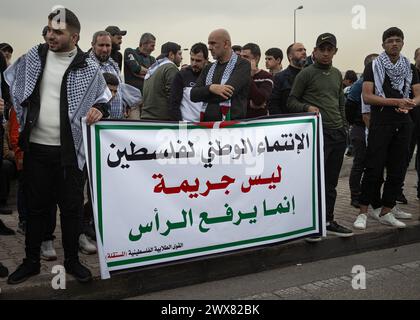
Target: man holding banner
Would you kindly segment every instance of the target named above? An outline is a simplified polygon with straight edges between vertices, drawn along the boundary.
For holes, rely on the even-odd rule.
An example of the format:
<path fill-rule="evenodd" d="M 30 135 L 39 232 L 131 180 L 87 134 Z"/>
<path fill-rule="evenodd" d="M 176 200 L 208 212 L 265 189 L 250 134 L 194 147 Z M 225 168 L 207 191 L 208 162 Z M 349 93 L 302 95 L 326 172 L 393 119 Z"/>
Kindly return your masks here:
<path fill-rule="evenodd" d="M 66 272 L 72 275 L 80 282 L 89 282 L 92 278 L 91 272 L 80 263 L 78 256 L 80 225 L 80 214 L 83 202 L 83 169 L 85 162 L 81 128 L 81 118 L 86 117 L 89 125 L 108 115 L 106 102 L 110 100 L 111 96 L 98 65 L 76 46 L 80 33 L 80 23 L 73 11 L 60 7 L 48 15 L 47 43 L 34 47 L 6 71 L 6 79 L 10 87 L 10 93 L 21 127 L 20 145 L 24 153 L 24 166 L 25 192 L 28 208 L 28 215 L 25 245 L 26 256 L 21 265 L 8 278 L 8 284 L 17 284 L 25 281 L 30 277 L 40 273 L 40 248 L 44 233 L 46 222 L 52 205 L 58 204 L 60 208 L 64 255 L 64 265 Z"/>

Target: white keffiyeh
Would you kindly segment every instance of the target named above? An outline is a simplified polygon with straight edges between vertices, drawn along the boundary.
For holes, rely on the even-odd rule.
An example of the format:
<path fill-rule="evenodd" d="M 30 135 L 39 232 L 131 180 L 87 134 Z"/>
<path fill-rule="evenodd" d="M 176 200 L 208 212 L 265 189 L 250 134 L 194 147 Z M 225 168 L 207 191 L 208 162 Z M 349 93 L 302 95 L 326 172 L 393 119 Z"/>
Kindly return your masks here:
<path fill-rule="evenodd" d="M 411 90 L 411 84 L 413 77 L 410 61 L 405 57 L 401 55 L 397 63 L 393 64 L 390 60 L 388 55 L 384 52 L 376 58 L 373 62 L 373 68 L 375 87 L 375 94 L 382 97 L 385 97 L 385 94 L 383 90 L 383 86 L 386 74 L 390 79 L 392 88 L 399 91 L 403 98 L 409 98 Z"/>
<path fill-rule="evenodd" d="M 96 62 L 87 56 L 85 66 L 70 71 L 67 78 L 67 84 L 68 114 L 79 167 L 82 170 L 85 163 L 85 158 L 83 145 L 81 119 L 85 117 L 90 108 L 96 104 L 105 103 L 110 100 L 111 94 L 101 73 Z M 25 127 L 27 109 L 22 107 L 22 103 L 32 95 L 42 71 L 41 59 L 38 52 L 39 46 L 32 48 L 29 52 L 21 57 L 4 72 L 5 78 L 10 87 L 10 96 L 15 109 L 21 130 Z"/>
<path fill-rule="evenodd" d="M 92 50 L 89 54 L 92 60 L 96 61 L 102 73 L 110 73 L 116 76 L 119 82 L 119 86 L 118 87 L 116 96 L 109 102 L 111 107 L 110 110 L 110 119 L 122 119 L 124 114 L 122 98 L 122 89 L 121 85 L 123 81 L 122 80 L 120 75 L 120 71 L 118 66 L 111 57 L 105 62 L 99 61 Z"/>
<path fill-rule="evenodd" d="M 145 80 L 147 80 L 162 66 L 166 64 L 174 64 L 173 62 L 166 57 L 162 59 L 158 59 L 153 65 L 151 65 L 146 75 L 145 76 Z"/>

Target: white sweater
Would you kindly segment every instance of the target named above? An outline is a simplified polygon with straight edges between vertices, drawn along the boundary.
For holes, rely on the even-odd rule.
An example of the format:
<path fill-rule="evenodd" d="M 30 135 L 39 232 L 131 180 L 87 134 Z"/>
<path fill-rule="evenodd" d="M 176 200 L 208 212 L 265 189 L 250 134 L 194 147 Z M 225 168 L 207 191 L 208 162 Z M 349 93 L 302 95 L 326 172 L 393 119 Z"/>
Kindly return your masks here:
<path fill-rule="evenodd" d="M 31 133 L 30 142 L 46 145 L 55 146 L 60 146 L 60 98 L 62 81 L 64 74 L 77 54 L 77 47 L 75 49 L 69 52 L 53 52 L 49 50 L 47 56 L 46 64 L 40 86 L 40 111 L 38 119 Z"/>

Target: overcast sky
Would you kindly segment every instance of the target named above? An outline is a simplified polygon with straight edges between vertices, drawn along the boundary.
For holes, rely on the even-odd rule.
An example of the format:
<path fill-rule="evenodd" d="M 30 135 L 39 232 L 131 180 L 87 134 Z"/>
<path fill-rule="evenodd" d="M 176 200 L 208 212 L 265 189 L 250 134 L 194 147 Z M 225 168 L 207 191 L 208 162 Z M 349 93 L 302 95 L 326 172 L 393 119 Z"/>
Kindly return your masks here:
<path fill-rule="evenodd" d="M 80 47 L 85 50 L 89 48 L 92 34 L 111 25 L 116 25 L 129 32 L 123 39 L 123 50 L 128 47 L 137 47 L 140 35 L 144 32 L 152 32 L 157 38 L 157 48 L 153 55 L 157 56 L 163 43 L 167 41 L 174 41 L 186 48 L 199 41 L 206 43 L 209 32 L 220 27 L 226 28 L 231 34 L 233 43 L 243 45 L 251 41 L 259 44 L 263 53 L 270 47 L 279 47 L 284 51 L 293 41 L 293 12 L 300 4 L 305 7 L 297 12 L 297 41 L 302 42 L 310 54 L 318 35 L 324 32 L 330 32 L 336 34 L 339 50 L 333 64 L 342 71 L 353 69 L 361 73 L 364 56 L 370 53 L 382 51 L 381 38 L 384 30 L 392 26 L 399 26 L 404 32 L 406 37 L 403 52 L 412 62 L 415 48 L 420 47 L 420 26 L 418 22 L 419 0 L 401 0 L 397 1 L 383 0 L 340 1 L 324 0 L 281 1 L 277 0 L 214 0 L 210 1 L 174 0 L 169 1 L 159 0 L 146 1 L 136 0 L 44 0 L 40 1 L 18 0 L 7 0 L 0 3 L 0 42 L 8 42 L 13 46 L 15 59 L 36 44 L 42 42 L 41 30 L 47 23 L 47 16 L 54 5 L 63 5 L 74 11 L 79 18 L 82 26 Z M 355 16 L 352 12 L 352 8 L 357 5 L 362 5 L 366 10 L 366 29 L 355 30 L 352 25 Z M 189 62 L 189 53 L 184 51 L 184 62 Z M 259 67 L 265 67 L 263 60 Z M 287 66 L 287 58 L 282 65 Z"/>

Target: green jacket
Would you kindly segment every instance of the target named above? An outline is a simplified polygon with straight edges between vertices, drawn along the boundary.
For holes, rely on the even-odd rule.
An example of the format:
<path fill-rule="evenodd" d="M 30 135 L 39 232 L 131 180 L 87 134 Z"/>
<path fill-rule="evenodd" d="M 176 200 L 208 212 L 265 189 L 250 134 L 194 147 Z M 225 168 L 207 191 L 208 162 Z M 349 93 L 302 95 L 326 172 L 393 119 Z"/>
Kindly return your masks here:
<path fill-rule="evenodd" d="M 302 70 L 296 77 L 293 87 L 288 100 L 287 107 L 289 112 L 294 113 L 307 112 L 310 105 L 319 108 L 321 114 L 324 127 L 330 129 L 337 129 L 345 127 L 345 114 L 344 107 L 345 103 L 344 94 L 342 86 L 342 76 L 339 70 L 331 66 L 325 66 L 315 63 Z"/>
<path fill-rule="evenodd" d="M 141 114 L 141 119 L 164 120 L 171 120 L 171 116 L 169 110 L 170 104 L 169 99 L 173 80 L 178 71 L 179 71 L 175 64 L 169 63 L 161 66 L 155 71 L 149 79 L 145 80 L 143 90 L 143 106 Z"/>

